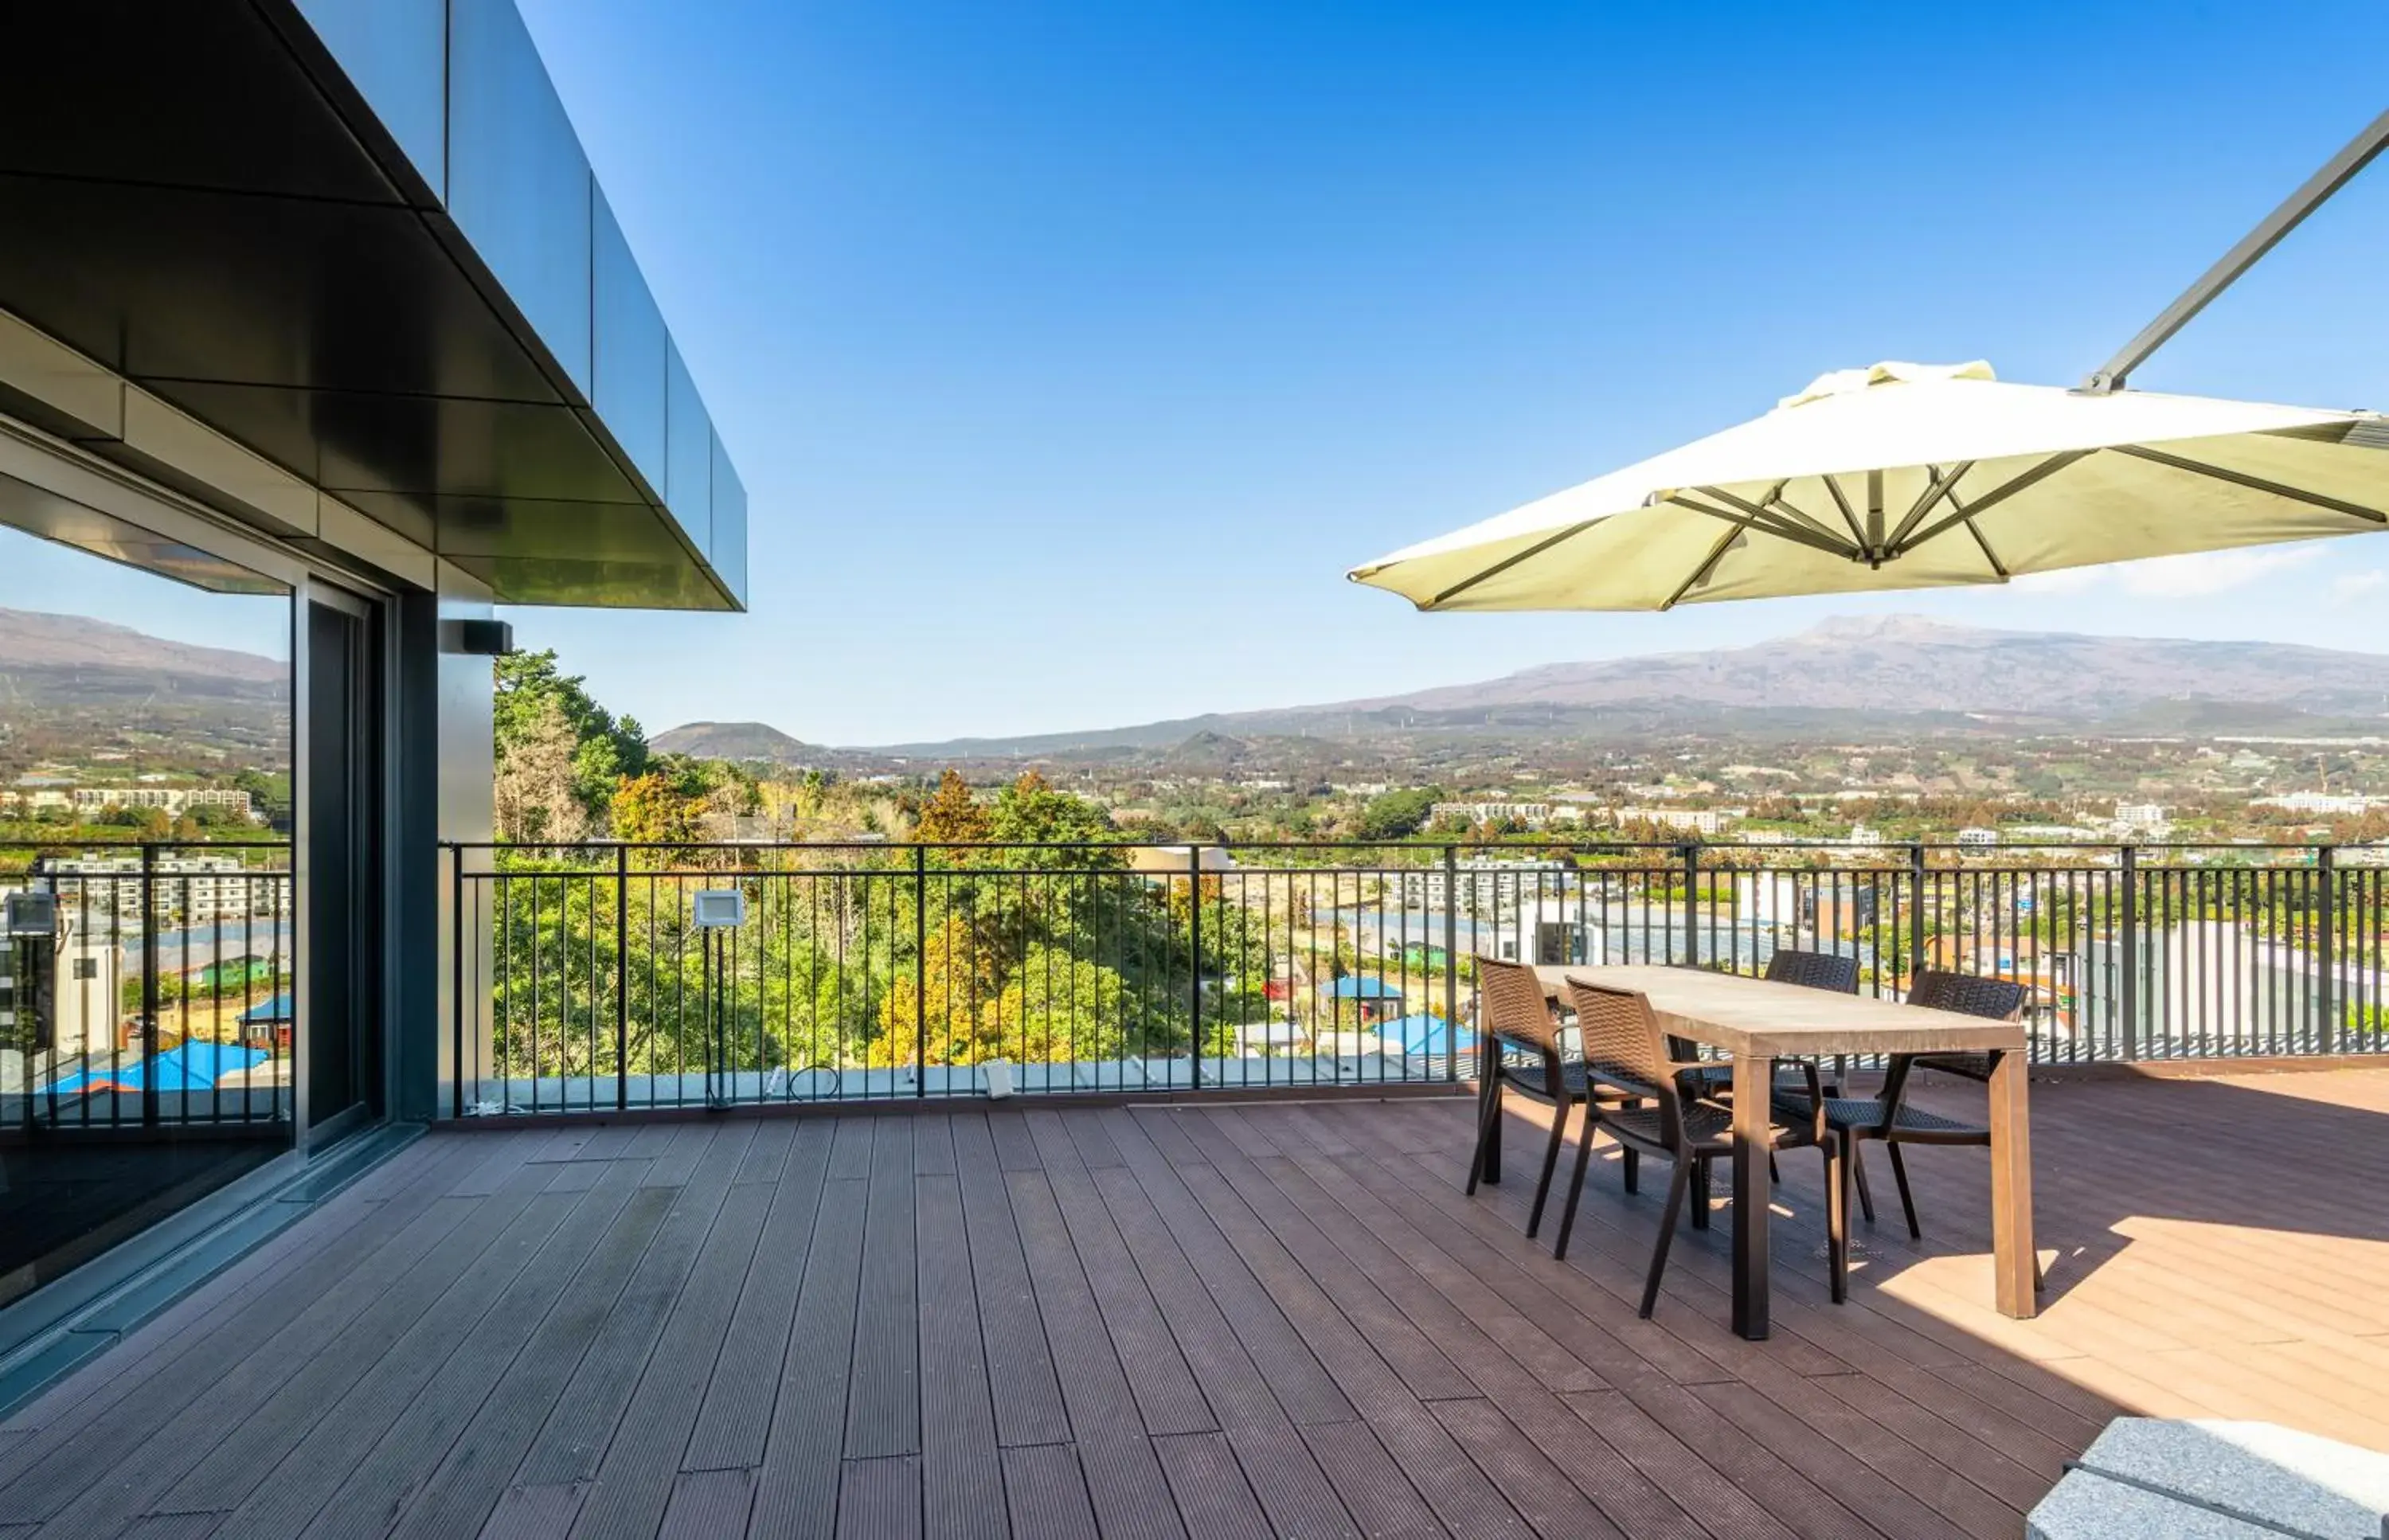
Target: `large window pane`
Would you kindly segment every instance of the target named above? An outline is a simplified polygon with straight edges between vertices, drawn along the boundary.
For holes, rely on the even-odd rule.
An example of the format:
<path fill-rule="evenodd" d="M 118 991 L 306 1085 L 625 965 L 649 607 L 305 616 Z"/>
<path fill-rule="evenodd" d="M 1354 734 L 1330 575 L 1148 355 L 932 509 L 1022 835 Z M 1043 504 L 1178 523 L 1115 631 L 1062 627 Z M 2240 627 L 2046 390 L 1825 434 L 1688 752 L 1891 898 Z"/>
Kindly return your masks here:
<path fill-rule="evenodd" d="M 95 542 L 127 558 L 117 562 L 2 525 L 0 531 L 0 897 L 6 923 L 0 945 L 0 1305 L 37 1286 L 290 1146 L 295 926 L 291 879 L 291 598 L 268 580 L 186 551 L 159 560 L 189 582 L 129 565 L 151 551 L 135 539 Z"/>

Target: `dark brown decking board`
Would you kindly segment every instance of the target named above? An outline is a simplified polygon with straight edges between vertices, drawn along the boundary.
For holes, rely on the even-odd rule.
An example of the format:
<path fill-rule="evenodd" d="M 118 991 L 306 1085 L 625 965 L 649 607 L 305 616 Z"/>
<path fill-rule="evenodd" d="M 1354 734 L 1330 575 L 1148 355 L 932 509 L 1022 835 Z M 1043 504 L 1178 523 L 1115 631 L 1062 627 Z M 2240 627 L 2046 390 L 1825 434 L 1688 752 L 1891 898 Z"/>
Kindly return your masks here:
<path fill-rule="evenodd" d="M 2036 1086 L 2038 1228 L 2056 1286 L 2038 1321 L 2009 1322 L 1989 1311 L 1985 1172 L 1978 1151 L 1920 1151 L 1910 1164 L 1927 1235 L 1910 1241 L 1878 1155 L 1879 1213 L 1846 1306 L 1826 1299 L 1814 1161 L 1788 1158 L 1776 1225 L 1777 1339 L 1746 1344 L 1726 1330 L 1729 1227 L 1680 1232 L 1656 1320 L 1632 1317 L 1659 1193 L 1625 1194 L 1614 1160 L 1596 1160 L 1566 1263 L 1520 1235 L 1541 1129 L 1516 1119 L 1509 1181 L 1465 1196 L 1466 1103 L 1338 1101 L 1017 1110 L 433 1134 L 249 1257 L 0 1428 L 0 1534 L 314 1535 L 1625 1535 L 1685 1540 L 2015 1534 L 2023 1513 L 2117 1409 L 2264 1417 L 2389 1445 L 2389 1223 L 2346 1196 L 2389 1177 L 2389 1071 L 2258 1081 Z M 2281 1131 L 2264 1159 L 2202 1133 L 2238 1119 Z M 94 1446 L 123 1451 L 101 1480 L 82 1457 Z"/>

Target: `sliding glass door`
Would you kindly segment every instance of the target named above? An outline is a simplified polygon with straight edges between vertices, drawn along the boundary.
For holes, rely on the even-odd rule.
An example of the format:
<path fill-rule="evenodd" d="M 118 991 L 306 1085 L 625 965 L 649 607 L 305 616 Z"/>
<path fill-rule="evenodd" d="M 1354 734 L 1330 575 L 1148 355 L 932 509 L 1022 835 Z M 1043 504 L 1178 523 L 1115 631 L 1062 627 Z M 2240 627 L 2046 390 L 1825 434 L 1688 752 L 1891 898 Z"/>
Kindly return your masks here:
<path fill-rule="evenodd" d="M 383 770 L 381 605 L 321 582 L 310 582 L 305 605 L 301 886 L 304 924 L 300 1021 L 304 1096 L 301 1114 L 309 1143 L 319 1143 L 382 1112 Z"/>

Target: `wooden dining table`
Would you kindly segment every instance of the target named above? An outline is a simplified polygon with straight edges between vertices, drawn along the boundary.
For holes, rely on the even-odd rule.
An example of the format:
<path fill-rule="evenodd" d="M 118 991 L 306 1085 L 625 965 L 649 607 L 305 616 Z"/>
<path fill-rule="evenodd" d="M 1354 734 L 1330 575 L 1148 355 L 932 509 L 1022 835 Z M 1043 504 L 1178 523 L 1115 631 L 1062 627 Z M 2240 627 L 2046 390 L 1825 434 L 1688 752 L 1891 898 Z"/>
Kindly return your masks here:
<path fill-rule="evenodd" d="M 1543 965 L 1534 970 L 1549 995 L 1563 999 L 1567 976 L 1646 995 L 1664 1031 L 1732 1054 L 1734 1129 L 1731 1326 L 1744 1338 L 1764 1341 L 1769 1334 L 1769 1281 L 1772 1184 L 1768 1141 L 1777 1058 L 1991 1052 L 1997 1056 L 1989 1082 L 1991 1196 L 1996 1306 L 2006 1317 L 2027 1319 L 2037 1313 L 2027 1089 L 2027 1040 L 2025 1026 L 1902 1003 L 1697 969 L 1654 966 Z M 1479 1094 L 1491 1095 L 1497 1046 L 1488 1038 Z M 1488 1150 L 1487 1179 L 1498 1180 L 1499 1144 Z"/>

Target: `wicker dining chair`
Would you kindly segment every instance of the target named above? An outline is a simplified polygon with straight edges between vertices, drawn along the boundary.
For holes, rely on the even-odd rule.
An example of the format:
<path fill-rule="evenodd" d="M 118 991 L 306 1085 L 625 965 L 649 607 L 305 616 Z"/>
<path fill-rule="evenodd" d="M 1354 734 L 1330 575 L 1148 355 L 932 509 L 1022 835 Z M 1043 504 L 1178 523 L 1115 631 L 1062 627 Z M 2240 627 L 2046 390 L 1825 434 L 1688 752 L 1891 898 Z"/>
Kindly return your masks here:
<path fill-rule="evenodd" d="M 1914 1069 L 1929 1068 L 1987 1083 L 2002 1054 L 1995 1052 L 1893 1055 L 1880 1090 L 1872 1098 L 1826 1097 L 1823 1105 L 1823 1128 L 1842 1151 L 1841 1170 L 1855 1182 L 1861 1209 L 1870 1225 L 1875 1218 L 1871 1194 L 1867 1190 L 1860 1145 L 1870 1139 L 1885 1143 L 1911 1239 L 1922 1239 L 1922 1229 L 1901 1150 L 1903 1144 L 1990 1147 L 1989 1126 L 1955 1119 L 1911 1105 L 1908 1100 Z M 1911 982 L 1907 1003 L 1993 1020 L 2012 1021 L 2020 1018 L 2028 995 L 2025 986 L 2012 980 L 1978 977 L 1937 970 L 1920 970 Z M 1774 1102 L 1779 1114 L 1798 1119 L 1813 1115 L 1814 1106 L 1807 1098 L 1779 1090 Z M 2041 1273 L 2036 1259 L 2037 1287 Z"/>
<path fill-rule="evenodd" d="M 1643 1319 L 1652 1316 L 1677 1222 L 1696 1172 L 1733 1150 L 1732 1113 L 1714 1102 L 1687 1097 L 1677 1076 L 1683 1062 L 1671 1057 L 1647 995 L 1572 979 L 1566 983 L 1581 1037 L 1586 1073 L 1595 1086 L 1614 1088 L 1632 1099 L 1620 1103 L 1600 1097 L 1590 1102 L 1552 1255 L 1564 1258 L 1580 1199 L 1595 1127 L 1605 1131 L 1622 1146 L 1629 1162 L 1639 1153 L 1672 1162 L 1670 1185 L 1639 1311 Z M 1829 1191 L 1840 1190 L 1832 1175 L 1836 1152 L 1813 1114 L 1806 1123 L 1783 1118 L 1769 1126 L 1769 1151 L 1815 1144 L 1825 1152 Z M 1802 1065 L 1816 1105 L 1823 1102 L 1814 1064 Z M 1833 1298 L 1841 1300 L 1844 1268 L 1835 1268 Z M 1834 1233 L 1846 1237 L 1846 1215 L 1843 1214 Z"/>
<path fill-rule="evenodd" d="M 1475 1194 L 1484 1171 L 1487 1149 L 1501 1117 L 1503 1097 L 1512 1090 L 1553 1108 L 1552 1127 L 1526 1231 L 1529 1239 L 1538 1234 L 1572 1108 L 1603 1092 L 1589 1084 L 1581 1056 L 1563 1051 L 1557 1010 L 1531 966 L 1479 955 L 1475 959 L 1480 1035 L 1493 1041 L 1499 1067 L 1493 1084 L 1484 1098 L 1465 1191 Z"/>
<path fill-rule="evenodd" d="M 1857 994 L 1860 980 L 1857 957 L 1779 947 L 1770 956 L 1763 976 L 1769 981 L 1846 994 Z M 1686 1088 L 1695 1094 L 1722 1098 L 1731 1091 L 1732 1070 L 1730 1061 L 1706 1060 L 1683 1074 L 1692 1083 Z M 1686 1039 L 1671 1037 L 1668 1049 L 1677 1060 L 1692 1059 L 1697 1047 Z M 1838 1086 L 1828 1081 L 1823 1089 L 1828 1099 L 1839 1095 Z M 1793 1061 L 1779 1062 L 1779 1074 L 1792 1070 Z"/>

